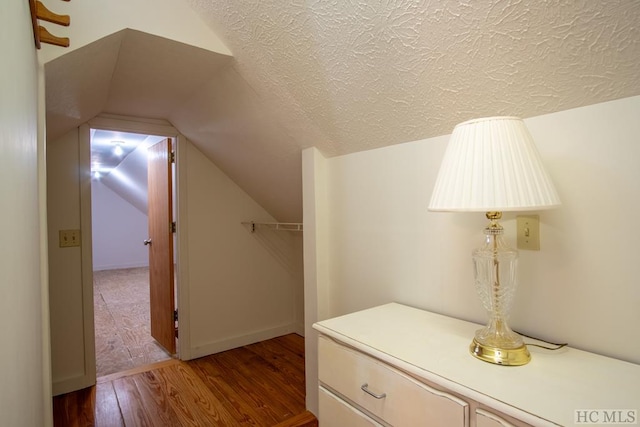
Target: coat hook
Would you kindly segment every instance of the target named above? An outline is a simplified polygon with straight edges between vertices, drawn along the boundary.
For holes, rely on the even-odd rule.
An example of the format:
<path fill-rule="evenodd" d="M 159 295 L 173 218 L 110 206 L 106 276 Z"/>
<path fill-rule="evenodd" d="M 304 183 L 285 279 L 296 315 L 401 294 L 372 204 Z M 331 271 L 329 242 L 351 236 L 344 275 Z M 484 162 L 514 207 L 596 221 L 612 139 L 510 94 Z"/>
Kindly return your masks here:
<path fill-rule="evenodd" d="M 29 0 L 35 44 L 37 49 L 41 49 L 41 42 L 64 47 L 69 47 L 69 38 L 63 37 L 58 37 L 53 35 L 44 27 L 38 24 L 38 20 L 41 19 L 58 25 L 69 26 L 70 24 L 70 17 L 67 15 L 59 15 L 48 10 L 40 0 Z M 66 2 L 70 0 L 62 0 Z"/>

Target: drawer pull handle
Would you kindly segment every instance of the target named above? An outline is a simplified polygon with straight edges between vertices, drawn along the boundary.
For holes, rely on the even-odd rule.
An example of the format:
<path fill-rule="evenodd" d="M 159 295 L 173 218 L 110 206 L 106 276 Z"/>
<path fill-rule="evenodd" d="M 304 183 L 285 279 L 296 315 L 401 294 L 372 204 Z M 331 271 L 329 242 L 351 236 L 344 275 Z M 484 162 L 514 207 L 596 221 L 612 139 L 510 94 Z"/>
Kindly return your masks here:
<path fill-rule="evenodd" d="M 368 383 L 366 383 L 361 386 L 361 390 L 368 394 L 377 399 L 382 399 L 386 397 L 386 393 L 379 394 L 375 393 L 368 389 Z"/>

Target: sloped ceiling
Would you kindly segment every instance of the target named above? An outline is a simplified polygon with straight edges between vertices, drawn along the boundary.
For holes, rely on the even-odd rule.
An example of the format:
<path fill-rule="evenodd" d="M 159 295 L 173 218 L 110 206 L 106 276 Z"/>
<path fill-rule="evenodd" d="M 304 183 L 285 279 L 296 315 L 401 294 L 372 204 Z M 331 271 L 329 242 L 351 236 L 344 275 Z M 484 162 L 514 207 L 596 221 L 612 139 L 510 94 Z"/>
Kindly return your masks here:
<path fill-rule="evenodd" d="M 230 57 L 138 31 L 127 29 L 118 32 L 73 51 L 50 62 L 45 65 L 46 89 L 47 136 L 54 139 L 101 113 L 109 113 L 139 117 L 165 119 L 219 71 L 230 63 Z"/>
<path fill-rule="evenodd" d="M 205 19 L 233 52 L 240 72 L 269 104 L 285 111 L 284 117 L 307 118 L 319 131 L 319 135 L 291 126 L 298 140 L 312 138 L 329 155 L 341 154 L 450 133 L 456 123 L 475 117 L 504 114 L 528 117 L 595 103 L 640 93 L 640 2 L 632 0 L 610 1 L 549 1 L 497 0 L 475 1 L 385 0 L 322 0 L 298 1 L 258 0 L 187 0 Z"/>
<path fill-rule="evenodd" d="M 528 117 L 640 94 L 640 2 L 634 0 L 565 2 L 509 0 L 466 1 L 388 0 L 370 1 L 186 0 L 233 52 L 234 59 L 127 29 L 96 42 L 84 53 L 71 52 L 47 65 L 47 113 L 50 135 L 63 132 L 101 112 L 167 119 L 247 192 L 281 221 L 301 221 L 300 150 L 315 145 L 328 156 L 338 155 L 450 133 L 456 123 L 475 117 L 506 114 Z M 187 66 L 176 66 L 176 59 Z"/>

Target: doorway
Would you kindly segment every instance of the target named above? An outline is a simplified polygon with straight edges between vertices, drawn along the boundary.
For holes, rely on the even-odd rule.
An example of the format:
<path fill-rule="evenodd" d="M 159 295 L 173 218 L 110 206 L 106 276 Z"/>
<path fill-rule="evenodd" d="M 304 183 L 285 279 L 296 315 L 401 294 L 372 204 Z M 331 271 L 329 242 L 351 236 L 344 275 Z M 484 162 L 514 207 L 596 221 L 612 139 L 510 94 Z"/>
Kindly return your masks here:
<path fill-rule="evenodd" d="M 152 338 L 150 316 L 149 250 L 143 242 L 148 238 L 148 214 L 147 149 L 167 137 L 98 129 L 91 129 L 91 192 L 94 316 L 96 363 L 96 376 L 100 377 L 168 359 L 173 357 Z"/>

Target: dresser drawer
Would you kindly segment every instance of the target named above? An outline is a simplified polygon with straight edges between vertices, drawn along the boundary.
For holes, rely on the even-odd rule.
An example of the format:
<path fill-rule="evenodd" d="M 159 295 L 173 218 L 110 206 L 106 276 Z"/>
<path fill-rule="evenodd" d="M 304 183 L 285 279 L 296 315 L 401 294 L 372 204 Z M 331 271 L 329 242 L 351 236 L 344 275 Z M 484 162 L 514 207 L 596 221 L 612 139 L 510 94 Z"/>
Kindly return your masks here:
<path fill-rule="evenodd" d="M 321 383 L 385 422 L 398 427 L 404 426 L 413 427 L 421 425 L 451 427 L 468 425 L 469 414 L 468 403 L 452 395 L 432 388 L 379 361 L 320 335 L 319 340 L 319 379 Z M 322 423 L 322 412 L 319 417 Z"/>
<path fill-rule="evenodd" d="M 319 392 L 319 406 L 321 427 L 384 427 L 376 422 L 360 411 L 329 392 L 321 386 Z"/>
<path fill-rule="evenodd" d="M 482 409 L 477 408 L 475 412 L 476 412 L 476 427 L 515 427 L 515 426 L 497 415 Z"/>

